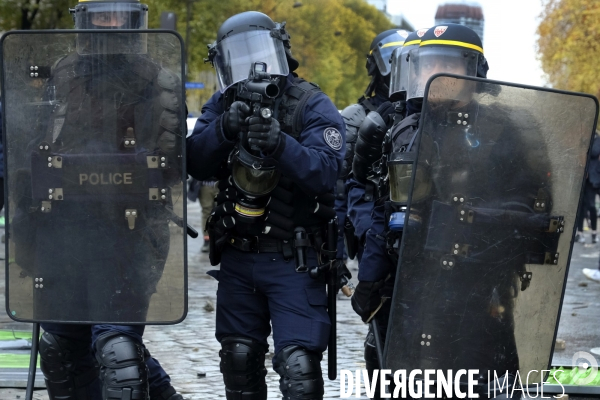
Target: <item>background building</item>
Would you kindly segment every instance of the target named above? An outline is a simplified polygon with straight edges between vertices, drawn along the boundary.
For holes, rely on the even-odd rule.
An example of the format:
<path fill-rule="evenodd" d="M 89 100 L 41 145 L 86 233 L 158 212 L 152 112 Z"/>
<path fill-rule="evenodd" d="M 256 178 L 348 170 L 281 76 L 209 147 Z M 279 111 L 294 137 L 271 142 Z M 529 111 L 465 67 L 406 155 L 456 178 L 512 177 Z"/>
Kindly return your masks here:
<path fill-rule="evenodd" d="M 386 15 L 389 20 L 394 24 L 395 28 L 399 29 L 403 29 L 411 32 L 415 30 L 411 23 L 401 14 L 391 15 L 387 10 L 387 0 L 367 0 L 368 3 L 374 6 L 379 10 Z"/>
<path fill-rule="evenodd" d="M 435 24 L 438 25 L 446 23 L 454 23 L 466 26 L 474 30 L 479 36 L 483 43 L 484 37 L 484 17 L 482 8 L 478 3 L 472 2 L 466 2 L 450 2 L 440 5 L 437 10 L 435 17 Z"/>

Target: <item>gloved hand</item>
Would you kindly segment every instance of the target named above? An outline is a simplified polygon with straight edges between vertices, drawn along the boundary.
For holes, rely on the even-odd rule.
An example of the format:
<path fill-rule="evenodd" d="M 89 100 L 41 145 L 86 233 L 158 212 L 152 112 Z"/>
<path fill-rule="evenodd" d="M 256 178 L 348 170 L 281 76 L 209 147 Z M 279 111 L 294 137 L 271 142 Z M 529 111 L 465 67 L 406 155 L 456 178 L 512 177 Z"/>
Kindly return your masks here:
<path fill-rule="evenodd" d="M 338 292 L 342 287 L 347 285 L 352 277 L 352 275 L 344 263 L 342 259 L 336 259 L 334 262 L 334 267 L 337 271 L 337 282 L 336 291 Z"/>
<path fill-rule="evenodd" d="M 275 119 L 268 120 L 261 117 L 250 117 L 248 120 L 248 142 L 251 148 L 260 150 L 263 153 L 268 155 L 276 149 L 280 140 L 280 123 Z"/>
<path fill-rule="evenodd" d="M 393 123 L 395 111 L 395 106 L 392 102 L 386 101 L 379 106 L 376 111 L 382 118 L 385 122 L 389 129 Z"/>
<path fill-rule="evenodd" d="M 246 120 L 251 114 L 251 109 L 247 104 L 241 101 L 236 101 L 231 106 L 228 111 L 225 112 L 222 117 L 222 124 L 224 133 L 226 138 L 231 141 L 235 140 L 242 128 L 247 126 Z"/>
<path fill-rule="evenodd" d="M 381 296 L 379 290 L 384 286 L 384 280 L 376 282 L 361 281 L 357 286 L 351 299 L 351 303 L 354 310 L 361 318 L 363 322 L 367 322 L 374 311 L 378 308 L 381 303 Z"/>

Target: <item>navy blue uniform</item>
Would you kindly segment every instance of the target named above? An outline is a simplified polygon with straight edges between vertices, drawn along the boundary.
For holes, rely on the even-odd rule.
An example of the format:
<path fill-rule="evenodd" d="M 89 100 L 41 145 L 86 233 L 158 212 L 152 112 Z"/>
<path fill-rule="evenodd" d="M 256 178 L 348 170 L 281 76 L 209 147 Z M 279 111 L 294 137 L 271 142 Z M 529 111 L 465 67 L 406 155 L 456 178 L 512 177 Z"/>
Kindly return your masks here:
<path fill-rule="evenodd" d="M 267 349 L 267 338 L 273 325 L 276 357 L 272 360 L 275 368 L 277 354 L 286 347 L 295 345 L 319 353 L 326 350 L 330 324 L 326 309 L 326 292 L 324 282 L 310 278 L 308 274 L 295 272 L 294 259 L 286 261 L 281 253 L 260 253 L 242 252 L 226 245 L 223 250 L 220 271 L 210 274 L 219 279 L 216 338 L 221 342 L 229 336 L 241 336 L 253 339 Z M 282 130 L 279 145 L 268 158 L 276 163 L 283 176 L 290 179 L 303 192 L 311 196 L 332 192 L 344 157 L 345 142 L 345 127 L 337 109 L 324 93 L 317 93 L 310 98 L 304 110 L 302 131 L 297 140 Z M 218 174 L 224 160 L 236 144 L 225 137 L 220 116 L 225 112 L 221 93 L 217 91 L 204 106 L 191 136 L 187 140 L 188 172 L 199 181 Z M 325 140 L 324 131 L 332 127 L 341 133 L 342 146 L 332 146 Z M 309 265 L 316 265 L 316 254 L 310 248 L 308 252 Z M 293 77 L 290 73 L 284 91 L 292 85 Z"/>

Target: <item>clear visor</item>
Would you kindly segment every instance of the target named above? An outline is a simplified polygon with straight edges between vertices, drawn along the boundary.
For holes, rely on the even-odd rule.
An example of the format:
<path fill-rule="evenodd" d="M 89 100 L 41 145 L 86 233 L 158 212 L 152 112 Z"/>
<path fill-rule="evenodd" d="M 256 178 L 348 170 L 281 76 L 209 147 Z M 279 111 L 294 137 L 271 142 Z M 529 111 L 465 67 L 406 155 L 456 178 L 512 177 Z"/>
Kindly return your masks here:
<path fill-rule="evenodd" d="M 76 29 L 148 29 L 148 22 L 147 5 L 136 3 L 96 3 L 90 2 L 83 5 L 78 5 L 75 9 L 74 16 Z"/>
<path fill-rule="evenodd" d="M 80 55 L 136 54 L 147 54 L 147 35 L 143 33 L 109 33 L 115 29 L 136 30 L 147 29 L 148 25 L 147 5 L 137 3 L 85 3 L 76 7 L 74 14 L 76 29 L 94 30 L 94 33 L 82 33 L 77 36 L 77 50 Z"/>
<path fill-rule="evenodd" d="M 392 72 L 390 84 L 390 90 L 389 95 L 391 96 L 398 93 L 406 93 L 408 89 L 409 71 L 409 59 L 408 54 L 410 50 L 419 48 L 418 44 L 403 47 L 395 51 L 392 56 L 392 62 L 391 64 Z"/>
<path fill-rule="evenodd" d="M 223 92 L 232 85 L 248 78 L 251 66 L 255 62 L 264 62 L 267 66 L 267 72 L 272 75 L 288 76 L 289 69 L 282 41 L 271 36 L 271 32 L 267 30 L 245 31 L 226 38 L 217 44 L 215 56 L 213 62 L 216 69 L 219 84 L 221 92 Z"/>
<path fill-rule="evenodd" d="M 426 84 L 430 77 L 439 73 L 447 73 L 475 77 L 477 70 L 478 54 L 476 51 L 450 46 L 421 46 L 417 49 L 413 49 L 409 51 L 408 89 L 407 94 L 407 99 L 416 98 L 423 98 Z M 457 96 L 460 92 L 459 88 L 457 88 Z"/>
<path fill-rule="evenodd" d="M 400 36 L 395 34 L 389 36 L 384 39 L 379 43 L 377 48 L 373 50 L 372 54 L 375 60 L 377 66 L 382 76 L 387 76 L 391 71 L 391 66 L 390 59 L 393 51 L 403 45 L 404 41 L 403 39 L 399 40 Z"/>
<path fill-rule="evenodd" d="M 276 186 L 280 177 L 280 171 L 273 169 L 256 169 L 247 166 L 237 160 L 235 160 L 232 167 L 232 175 L 235 186 L 239 188 L 243 192 L 248 195 L 257 197 L 266 195 L 272 191 Z"/>

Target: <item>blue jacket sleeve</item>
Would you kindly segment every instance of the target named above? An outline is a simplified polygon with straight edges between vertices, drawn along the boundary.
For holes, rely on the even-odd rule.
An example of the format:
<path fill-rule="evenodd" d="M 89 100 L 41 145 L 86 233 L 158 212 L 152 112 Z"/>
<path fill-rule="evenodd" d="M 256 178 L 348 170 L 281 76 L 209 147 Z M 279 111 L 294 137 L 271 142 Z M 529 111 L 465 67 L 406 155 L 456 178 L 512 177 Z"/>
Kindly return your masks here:
<path fill-rule="evenodd" d="M 392 271 L 395 266 L 388 256 L 386 250 L 386 245 L 384 237 L 385 218 L 384 205 L 374 207 L 372 214 L 372 221 L 371 226 L 366 233 L 366 242 L 364 251 L 359 266 L 358 280 L 375 282 L 386 278 L 388 274 Z"/>
<path fill-rule="evenodd" d="M 374 203 L 373 201 L 368 201 L 364 200 L 365 186 L 361 184 L 352 178 L 347 181 L 348 199 L 348 217 L 352 223 L 355 229 L 355 234 L 358 238 L 362 238 L 369 228 L 371 224 L 371 213 L 373 209 Z"/>
<path fill-rule="evenodd" d="M 280 143 L 271 156 L 277 163 L 283 175 L 291 179 L 306 193 L 317 195 L 329 192 L 334 188 L 337 178 L 338 172 L 341 168 L 345 153 L 345 126 L 339 112 L 328 97 L 323 92 L 313 96 L 306 106 L 303 118 L 303 129 L 297 142 L 286 133 L 282 132 Z"/>
<path fill-rule="evenodd" d="M 202 108 L 202 114 L 198 119 L 192 133 L 186 140 L 187 171 L 190 175 L 200 181 L 208 179 L 216 174 L 222 162 L 229 154 L 233 148 L 235 143 L 226 139 L 223 132 L 222 127 L 221 117 L 225 110 L 223 109 L 221 99 L 221 93 L 217 91 Z"/>

